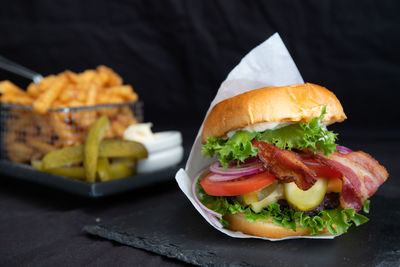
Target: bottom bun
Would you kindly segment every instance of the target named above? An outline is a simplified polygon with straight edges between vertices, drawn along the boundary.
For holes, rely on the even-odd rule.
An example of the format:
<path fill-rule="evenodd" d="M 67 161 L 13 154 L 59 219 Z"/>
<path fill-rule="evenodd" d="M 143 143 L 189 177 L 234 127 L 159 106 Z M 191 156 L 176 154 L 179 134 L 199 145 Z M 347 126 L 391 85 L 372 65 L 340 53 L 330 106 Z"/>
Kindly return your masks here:
<path fill-rule="evenodd" d="M 304 229 L 298 224 L 296 231 L 274 224 L 271 220 L 258 220 L 254 222 L 250 222 L 245 219 L 246 214 L 242 213 L 238 213 L 233 215 L 225 215 L 224 219 L 230 223 L 228 228 L 234 231 L 239 231 L 246 234 L 257 236 L 277 239 L 286 237 L 297 236 L 309 236 L 310 234 L 309 229 Z M 328 232 L 326 230 L 320 233 Z"/>

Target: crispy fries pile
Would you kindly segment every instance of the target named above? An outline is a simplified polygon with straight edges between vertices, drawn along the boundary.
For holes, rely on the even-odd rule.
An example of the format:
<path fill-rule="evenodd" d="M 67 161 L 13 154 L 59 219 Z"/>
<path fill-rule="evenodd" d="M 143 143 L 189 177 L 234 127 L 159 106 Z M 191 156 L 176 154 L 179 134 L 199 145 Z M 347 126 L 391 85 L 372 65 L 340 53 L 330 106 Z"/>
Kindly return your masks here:
<path fill-rule="evenodd" d="M 130 85 L 124 85 L 121 77 L 112 70 L 104 66 L 100 66 L 95 70 L 87 70 L 81 73 L 74 73 L 68 70 L 57 75 L 50 75 L 44 78 L 37 84 L 31 83 L 25 91 L 8 81 L 0 81 L 0 102 L 9 103 L 31 107 L 33 111 L 15 108 L 8 109 L 5 123 L 7 131 L 4 137 L 8 158 L 15 162 L 28 162 L 33 159 L 40 159 L 51 151 L 65 147 L 82 144 L 91 125 L 102 115 L 106 115 L 111 123 L 111 127 L 105 134 L 105 138 L 120 138 L 128 125 L 138 123 L 132 111 L 133 103 L 139 98 Z M 115 107 L 109 107 L 78 110 L 55 111 L 55 109 L 93 106 L 105 104 L 116 104 L 119 103 L 127 103 L 126 105 Z M 1 131 L 5 130 L 3 124 Z"/>

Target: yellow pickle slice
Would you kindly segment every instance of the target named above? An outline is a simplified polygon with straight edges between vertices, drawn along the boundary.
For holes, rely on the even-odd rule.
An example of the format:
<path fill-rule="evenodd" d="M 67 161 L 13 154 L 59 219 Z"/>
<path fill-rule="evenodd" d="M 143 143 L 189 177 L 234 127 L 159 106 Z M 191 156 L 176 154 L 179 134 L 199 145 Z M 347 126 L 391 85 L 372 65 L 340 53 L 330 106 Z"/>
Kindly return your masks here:
<path fill-rule="evenodd" d="M 110 164 L 110 168 L 111 178 L 112 180 L 117 179 L 118 179 L 134 175 L 136 172 L 136 161 L 134 160 L 126 160 L 118 162 L 117 162 Z"/>
<path fill-rule="evenodd" d="M 106 116 L 102 116 L 96 121 L 90 129 L 85 142 L 84 149 L 84 161 L 83 161 L 86 174 L 87 182 L 94 182 L 96 177 L 97 164 L 99 151 L 99 145 L 104 136 L 105 132 L 110 126 L 109 120 Z"/>
<path fill-rule="evenodd" d="M 310 210 L 318 206 L 323 199 L 325 195 L 327 190 L 328 180 L 323 178 L 319 178 L 313 186 L 309 189 L 305 191 L 301 190 L 297 186 L 294 182 L 288 183 L 284 183 L 284 194 L 286 199 L 289 204 L 299 210 L 304 211 Z"/>
<path fill-rule="evenodd" d="M 47 154 L 42 160 L 42 169 L 44 170 L 56 168 L 71 164 L 78 163 L 83 161 L 83 146 L 76 146 L 74 147 L 68 147 L 58 150 L 53 151 Z"/>
<path fill-rule="evenodd" d="M 146 148 L 140 143 L 132 141 L 113 139 L 103 140 L 100 145 L 99 152 L 99 156 L 103 157 L 114 158 L 121 158 L 121 157 L 138 159 L 139 158 L 147 158 L 148 154 Z"/>
<path fill-rule="evenodd" d="M 103 157 L 99 157 L 98 160 L 97 167 L 97 171 L 100 181 L 105 182 L 103 181 L 107 181 L 111 179 L 110 166 L 109 161 L 107 158 Z"/>

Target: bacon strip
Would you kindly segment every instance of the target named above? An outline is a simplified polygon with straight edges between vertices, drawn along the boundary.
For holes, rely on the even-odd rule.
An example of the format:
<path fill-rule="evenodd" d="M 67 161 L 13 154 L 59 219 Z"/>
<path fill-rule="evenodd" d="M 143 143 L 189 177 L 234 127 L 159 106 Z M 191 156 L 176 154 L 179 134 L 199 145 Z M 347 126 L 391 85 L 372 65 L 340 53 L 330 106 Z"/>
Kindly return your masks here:
<path fill-rule="evenodd" d="M 376 161 L 376 160 L 366 153 L 361 151 L 344 154 L 335 152 L 330 155 L 329 158 L 324 157 L 321 153 L 317 153 L 316 156 L 319 160 L 332 167 L 342 172 L 343 176 L 343 188 L 340 198 L 341 208 L 353 208 L 357 210 L 361 210 L 363 202 L 375 193 L 380 185 L 388 179 L 388 174 L 385 168 Z"/>
<path fill-rule="evenodd" d="M 302 161 L 300 156 L 295 152 L 287 150 L 283 150 L 275 146 L 265 142 L 253 141 L 252 144 L 259 149 L 258 156 L 261 161 L 266 165 L 267 170 L 276 176 L 276 178 L 285 182 L 290 182 L 294 181 L 299 188 L 303 190 L 309 190 L 316 181 L 316 176 L 315 172 L 305 165 Z"/>
<path fill-rule="evenodd" d="M 303 190 L 308 190 L 315 183 L 317 178 L 315 172 L 303 163 L 303 158 L 307 158 L 307 155 L 317 159 L 320 163 L 337 170 L 343 175 L 342 182 L 342 192 L 340 198 L 340 203 L 342 208 L 353 208 L 358 211 L 362 208 L 363 202 L 375 193 L 380 185 L 388 178 L 388 174 L 385 168 L 369 155 L 361 151 L 353 152 L 346 154 L 335 152 L 331 153 L 328 159 L 320 152 L 314 154 L 313 151 L 305 150 L 299 153 L 293 151 L 283 150 L 275 146 L 265 142 L 253 141 L 252 144 L 259 149 L 258 156 L 261 161 L 265 164 L 266 168 L 280 180 L 284 182 L 295 182 L 298 187 Z"/>

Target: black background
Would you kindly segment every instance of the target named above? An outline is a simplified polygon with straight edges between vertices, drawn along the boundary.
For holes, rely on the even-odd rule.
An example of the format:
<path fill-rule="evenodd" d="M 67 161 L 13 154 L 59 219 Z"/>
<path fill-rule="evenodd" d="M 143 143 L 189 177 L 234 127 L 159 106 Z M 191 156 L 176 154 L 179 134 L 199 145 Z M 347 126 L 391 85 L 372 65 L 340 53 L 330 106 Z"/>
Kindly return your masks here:
<path fill-rule="evenodd" d="M 170 1 L 94 1 L 58 1 L 44 0 L 40 1 L 8 1 L 0 10 L 0 54 L 45 75 L 56 73 L 69 69 L 77 72 L 103 64 L 109 66 L 122 75 L 126 83 L 132 84 L 145 104 L 145 119 L 154 123 L 156 129 L 192 129 L 195 133 L 221 82 L 246 53 L 277 31 L 285 42 L 305 81 L 320 84 L 332 90 L 341 101 L 349 119 L 340 126 L 335 126 L 340 133 L 344 129 L 369 134 L 383 131 L 386 137 L 397 136 L 400 127 L 397 122 L 400 75 L 400 2 L 392 0 L 344 1 L 295 1 L 186 1 L 180 0 Z M 0 78 L 13 80 L 24 87 L 28 82 L 2 71 Z"/>

